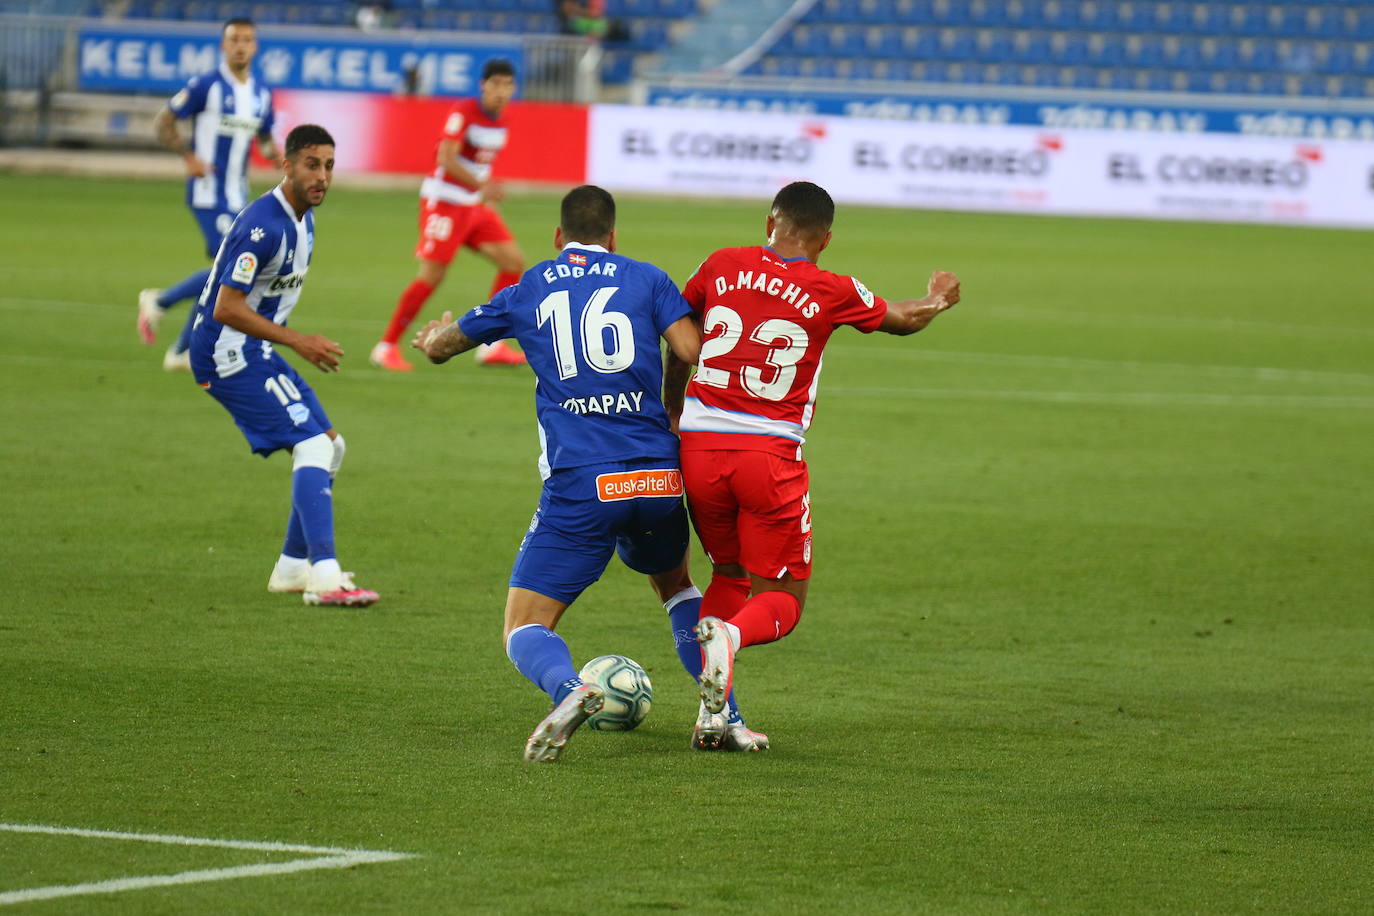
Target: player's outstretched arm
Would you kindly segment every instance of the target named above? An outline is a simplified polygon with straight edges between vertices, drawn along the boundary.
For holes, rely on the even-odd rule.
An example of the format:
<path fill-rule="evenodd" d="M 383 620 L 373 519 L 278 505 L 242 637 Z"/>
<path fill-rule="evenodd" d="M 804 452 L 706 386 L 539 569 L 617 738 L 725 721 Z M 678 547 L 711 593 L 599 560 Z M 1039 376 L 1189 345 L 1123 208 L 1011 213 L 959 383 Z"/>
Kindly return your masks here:
<path fill-rule="evenodd" d="M 886 315 L 877 330 L 901 336 L 912 334 L 923 329 L 939 314 L 956 304 L 960 299 L 960 281 L 955 274 L 938 270 L 933 272 L 928 287 L 928 295 L 924 298 L 890 303 Z"/>
<path fill-rule="evenodd" d="M 291 348 L 312 365 L 326 372 L 337 371 L 342 350 L 338 343 L 322 335 L 306 335 L 277 324 L 261 315 L 248 306 L 246 293 L 226 285 L 220 288 L 212 315 L 217 321 L 251 336 Z"/>
<path fill-rule="evenodd" d="M 478 346 L 478 342 L 467 337 L 454 320 L 450 311 L 445 311 L 440 319 L 431 321 L 417 333 L 412 342 L 412 346 L 422 351 L 432 363 L 441 364 L 456 355 Z"/>

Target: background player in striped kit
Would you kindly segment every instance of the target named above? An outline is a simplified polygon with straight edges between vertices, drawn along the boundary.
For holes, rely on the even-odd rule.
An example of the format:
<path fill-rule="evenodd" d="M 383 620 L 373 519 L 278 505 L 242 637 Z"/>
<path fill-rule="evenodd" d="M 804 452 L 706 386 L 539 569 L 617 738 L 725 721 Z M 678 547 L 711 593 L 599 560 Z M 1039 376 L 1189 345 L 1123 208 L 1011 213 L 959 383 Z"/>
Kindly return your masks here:
<path fill-rule="evenodd" d="M 314 208 L 322 203 L 333 176 L 335 142 L 323 127 L 301 124 L 287 135 L 282 183 L 249 205 L 236 219 L 221 246 L 198 306 L 192 337 L 191 360 L 195 380 L 230 413 L 254 452 L 266 457 L 278 450 L 289 450 L 293 460 L 291 509 L 283 548 L 268 580 L 268 591 L 302 593 L 307 605 L 367 606 L 379 599 L 375 592 L 357 588 L 337 560 L 334 541 L 333 486 L 345 453 L 344 438 L 337 433 L 310 385 L 277 353 L 274 345 L 289 347 L 324 372 L 336 371 L 342 351 L 337 343 L 321 335 L 305 335 L 286 326 L 300 296 L 315 244 Z"/>
<path fill-rule="evenodd" d="M 223 24 L 221 45 L 222 61 L 215 71 L 192 78 L 156 116 L 157 135 L 162 144 L 182 156 L 187 174 L 186 202 L 204 238 L 207 257 L 213 260 L 233 219 L 248 204 L 247 162 L 255 137 L 265 158 L 275 162 L 279 155 L 271 134 L 275 116 L 269 91 L 255 80 L 251 67 L 258 48 L 255 24 L 248 18 L 234 18 Z M 166 289 L 144 288 L 138 299 L 138 332 L 145 344 L 152 345 L 165 311 L 183 300 L 199 297 L 211 271 L 203 268 Z M 168 370 L 189 370 L 189 336 L 194 313 L 192 309 L 178 338 L 165 353 L 163 365 Z M 177 120 L 191 120 L 191 139 L 183 141 L 176 126 Z"/>
<path fill-rule="evenodd" d="M 499 203 L 504 193 L 491 179 L 492 164 L 507 141 L 507 125 L 501 116 L 516 92 L 515 70 L 508 61 L 493 58 L 484 65 L 477 98 L 463 99 L 450 110 L 437 148 L 435 169 L 421 184 L 420 237 L 414 255 L 420 263 L 416 277 L 403 292 L 381 340 L 374 347 L 369 358 L 374 366 L 393 371 L 411 371 L 412 365 L 399 353 L 398 341 L 446 276 L 449 266 L 460 248 L 468 247 L 493 263 L 497 269 L 490 296 L 518 281 L 526 263 L 520 249 L 497 211 L 487 204 Z M 525 356 L 501 341 L 478 348 L 478 362 L 485 364 L 524 364 Z"/>

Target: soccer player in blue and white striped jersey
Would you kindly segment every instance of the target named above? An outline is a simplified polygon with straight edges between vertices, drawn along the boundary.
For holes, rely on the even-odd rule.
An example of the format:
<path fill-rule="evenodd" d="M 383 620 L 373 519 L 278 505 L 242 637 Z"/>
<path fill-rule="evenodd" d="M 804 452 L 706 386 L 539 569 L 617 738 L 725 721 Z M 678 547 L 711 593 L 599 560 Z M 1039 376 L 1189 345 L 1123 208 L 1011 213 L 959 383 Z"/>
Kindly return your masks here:
<path fill-rule="evenodd" d="M 256 138 L 265 157 L 275 162 L 279 157 L 271 133 L 275 118 L 270 92 L 253 78 L 252 63 L 258 47 L 255 26 L 250 19 L 238 18 L 227 21 L 222 29 L 222 61 L 215 71 L 192 78 L 157 116 L 159 142 L 182 156 L 187 174 L 186 202 L 204 237 L 207 256 L 213 260 L 230 225 L 249 200 L 247 166 L 251 146 Z M 167 289 L 144 289 L 139 296 L 138 331 L 145 344 L 152 344 L 165 311 L 180 301 L 200 296 L 210 272 L 201 269 Z M 187 354 L 192 316 L 164 358 L 164 369 L 189 370 Z M 176 126 L 178 119 L 191 121 L 190 141 L 183 140 Z"/>
<path fill-rule="evenodd" d="M 289 451 L 293 461 L 291 510 L 283 548 L 268 581 L 268 591 L 303 593 L 306 605 L 367 606 L 378 600 L 377 593 L 355 587 L 349 574 L 342 571 L 334 548 L 333 483 L 344 456 L 344 438 L 337 433 L 310 385 L 275 350 L 287 346 L 321 371 L 336 371 L 342 351 L 337 343 L 322 335 L 302 334 L 286 326 L 300 296 L 314 248 L 314 207 L 322 203 L 333 176 L 335 141 L 321 126 L 301 124 L 287 136 L 282 183 L 244 209 L 227 233 L 197 307 L 190 354 L 195 381 L 230 413 L 254 452 L 265 457 L 279 450 Z"/>

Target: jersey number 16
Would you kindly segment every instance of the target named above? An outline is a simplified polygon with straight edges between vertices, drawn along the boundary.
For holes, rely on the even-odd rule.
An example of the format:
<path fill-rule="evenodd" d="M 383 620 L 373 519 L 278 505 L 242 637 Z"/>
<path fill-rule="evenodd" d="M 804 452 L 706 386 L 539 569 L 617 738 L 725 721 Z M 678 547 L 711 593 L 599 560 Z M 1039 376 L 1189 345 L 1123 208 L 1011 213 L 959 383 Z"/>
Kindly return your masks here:
<path fill-rule="evenodd" d="M 630 318 L 624 313 L 610 310 L 606 307 L 619 287 L 604 287 L 596 290 L 589 298 L 579 315 L 581 347 L 581 354 L 586 365 L 598 373 L 607 374 L 623 371 L 633 364 L 635 357 L 635 346 Z M 554 352 L 560 380 L 566 380 L 576 376 L 579 372 L 570 295 L 566 289 L 550 293 L 540 304 L 538 311 L 538 327 L 551 326 Z"/>

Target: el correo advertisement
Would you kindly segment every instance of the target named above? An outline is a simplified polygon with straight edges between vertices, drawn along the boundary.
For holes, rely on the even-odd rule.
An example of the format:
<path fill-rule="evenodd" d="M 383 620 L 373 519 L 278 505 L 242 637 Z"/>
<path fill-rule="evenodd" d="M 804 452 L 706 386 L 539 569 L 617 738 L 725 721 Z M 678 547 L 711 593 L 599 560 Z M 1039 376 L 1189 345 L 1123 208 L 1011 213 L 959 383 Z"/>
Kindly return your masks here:
<path fill-rule="evenodd" d="M 589 123 L 588 181 L 613 189 L 699 195 L 766 197 L 791 180 L 806 179 L 824 185 L 838 200 L 887 206 L 1345 226 L 1374 226 L 1374 143 L 1349 140 L 1310 141 L 1222 134 L 1156 134 L 1095 130 L 1057 130 L 1021 125 L 940 125 L 809 115 L 685 111 L 650 107 L 592 106 Z"/>

